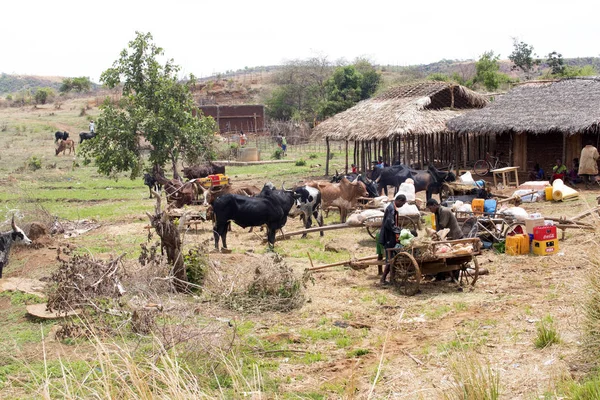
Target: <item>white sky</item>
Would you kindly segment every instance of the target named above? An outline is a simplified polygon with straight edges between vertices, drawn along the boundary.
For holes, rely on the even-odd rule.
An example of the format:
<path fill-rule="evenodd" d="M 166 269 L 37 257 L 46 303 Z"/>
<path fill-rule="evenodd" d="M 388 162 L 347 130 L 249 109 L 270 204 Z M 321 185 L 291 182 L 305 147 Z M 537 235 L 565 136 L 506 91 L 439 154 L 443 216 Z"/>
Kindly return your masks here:
<path fill-rule="evenodd" d="M 110 67 L 138 31 L 152 33 L 155 44 L 163 48 L 166 56 L 182 67 L 183 73 L 203 77 L 230 69 L 281 64 L 290 59 L 305 59 L 319 54 L 333 61 L 343 58 L 350 61 L 359 56 L 365 56 L 378 64 L 406 65 L 431 63 L 443 59 L 477 59 L 483 52 L 491 50 L 505 59 L 512 51 L 512 36 L 533 46 L 540 58 L 555 50 L 567 57 L 600 56 L 600 24 L 597 19 L 600 3 L 592 0 L 549 1 L 511 0 L 493 2 L 482 0 L 377 1 L 329 0 L 276 1 L 264 0 L 163 1 L 151 0 L 106 0 L 95 2 L 63 0 L 6 0 L 0 7 L 2 18 L 0 25 L 0 72 L 11 74 L 72 77 L 86 76 L 97 82 L 102 71 Z"/>

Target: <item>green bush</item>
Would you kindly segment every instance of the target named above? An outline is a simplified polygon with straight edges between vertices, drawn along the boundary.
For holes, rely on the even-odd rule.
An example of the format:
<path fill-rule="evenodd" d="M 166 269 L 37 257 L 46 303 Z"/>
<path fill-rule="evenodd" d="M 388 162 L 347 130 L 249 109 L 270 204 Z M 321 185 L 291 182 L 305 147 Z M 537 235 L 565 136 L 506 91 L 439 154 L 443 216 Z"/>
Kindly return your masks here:
<path fill-rule="evenodd" d="M 278 159 L 276 160 L 282 159 L 283 155 L 283 150 L 281 149 L 276 149 L 272 155 L 271 158 L 274 159 Z"/>
<path fill-rule="evenodd" d="M 318 157 L 317 154 L 315 154 L 313 153 L 309 155 L 309 159 L 316 159 Z"/>
<path fill-rule="evenodd" d="M 205 255 L 200 249 L 197 248 L 189 250 L 187 255 L 184 256 L 184 260 L 188 282 L 193 283 L 191 284 L 202 286 L 205 278 L 208 263 Z M 192 291 L 199 291 L 199 288 L 192 288 Z"/>
<path fill-rule="evenodd" d="M 306 160 L 302 159 L 300 159 L 296 161 L 295 166 L 306 166 L 307 163 Z"/>
<path fill-rule="evenodd" d="M 41 159 L 40 159 L 36 156 L 31 156 L 27 161 L 27 165 L 30 170 L 35 171 L 42 168 L 42 164 Z"/>

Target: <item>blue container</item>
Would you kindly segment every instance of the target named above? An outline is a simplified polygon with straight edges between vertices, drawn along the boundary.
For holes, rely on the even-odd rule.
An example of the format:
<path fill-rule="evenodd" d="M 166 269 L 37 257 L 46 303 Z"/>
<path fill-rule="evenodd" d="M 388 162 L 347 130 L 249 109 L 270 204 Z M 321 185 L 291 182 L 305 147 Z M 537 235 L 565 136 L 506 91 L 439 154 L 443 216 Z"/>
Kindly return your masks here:
<path fill-rule="evenodd" d="M 496 211 L 497 205 L 497 201 L 494 199 L 488 199 L 484 201 L 484 213 L 487 214 L 494 214 Z"/>
<path fill-rule="evenodd" d="M 483 180 L 477 180 L 479 181 L 475 181 L 475 185 L 479 187 L 480 188 L 484 188 L 485 186 L 485 181 Z"/>

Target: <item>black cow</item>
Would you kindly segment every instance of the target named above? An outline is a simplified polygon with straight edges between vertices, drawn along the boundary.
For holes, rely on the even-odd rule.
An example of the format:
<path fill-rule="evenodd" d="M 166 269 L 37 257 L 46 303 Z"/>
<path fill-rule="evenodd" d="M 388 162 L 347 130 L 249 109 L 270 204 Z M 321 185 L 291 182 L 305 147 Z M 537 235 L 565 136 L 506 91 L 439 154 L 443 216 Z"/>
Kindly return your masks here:
<path fill-rule="evenodd" d="M 310 228 L 312 225 L 312 217 L 313 215 L 319 226 L 323 227 L 323 218 L 321 210 L 321 194 L 319 190 L 313 187 L 306 186 L 297 187 L 294 191 L 298 197 L 296 205 L 290 210 L 289 215 L 293 217 L 300 215 L 301 218 L 304 218 L 304 225 L 306 229 Z M 305 238 L 308 234 L 304 233 L 301 238 Z M 325 234 L 321 230 L 320 235 L 322 236 Z"/>
<path fill-rule="evenodd" d="M 349 174 L 347 175 L 339 174 L 337 170 L 336 169 L 336 174 L 332 176 L 331 180 L 329 181 L 332 183 L 337 183 L 341 182 L 342 178 L 344 177 L 350 181 L 351 182 L 352 182 L 357 179 L 358 175 L 359 174 Z"/>
<path fill-rule="evenodd" d="M 66 131 L 62 132 L 59 131 L 55 132 L 55 143 L 59 140 L 64 140 L 68 139 L 69 135 L 70 134 Z"/>
<path fill-rule="evenodd" d="M 13 230 L 0 234 L 0 278 L 2 278 L 2 270 L 8 263 L 9 254 L 12 244 L 31 244 L 32 242 L 20 228 L 16 226 L 13 215 L 11 225 Z"/>
<path fill-rule="evenodd" d="M 95 137 L 96 137 L 97 134 L 94 132 L 80 132 L 79 134 L 80 140 L 80 144 L 85 140 L 91 139 Z"/>
<path fill-rule="evenodd" d="M 221 174 L 225 174 L 225 166 L 223 165 L 215 164 L 209 161 L 207 165 L 196 165 L 189 167 L 183 168 L 183 174 L 188 180 L 202 178 L 206 177 L 210 175 Z"/>
<path fill-rule="evenodd" d="M 152 190 L 159 192 L 162 190 L 162 186 L 156 179 L 153 175 L 149 173 L 145 173 L 143 177 L 144 181 L 144 185 L 148 186 L 149 188 L 149 198 L 151 199 L 153 198 L 152 194 Z"/>
<path fill-rule="evenodd" d="M 369 197 L 374 198 L 379 196 L 378 185 L 375 181 L 369 179 L 361 174 L 357 175 L 357 180 L 362 183 L 365 184 L 368 194 Z"/>
<path fill-rule="evenodd" d="M 232 194 L 224 195 L 216 199 L 213 205 L 213 211 L 215 219 L 214 230 L 215 248 L 219 250 L 219 237 L 222 241 L 223 249 L 227 249 L 226 241 L 227 229 L 229 221 L 233 221 L 238 225 L 244 228 L 254 226 L 267 225 L 267 237 L 270 247 L 274 247 L 276 231 L 284 226 L 287 221 L 288 213 L 296 201 L 297 196 L 292 190 L 277 190 L 266 184 L 259 195 L 255 197 L 250 197 Z"/>
<path fill-rule="evenodd" d="M 447 182 L 452 182 L 456 180 L 456 176 L 452 172 L 439 171 L 433 165 L 429 165 L 427 170 L 415 170 L 402 164 L 389 167 L 383 168 L 376 180 L 378 184 L 378 191 L 380 194 L 382 190 L 387 196 L 387 186 L 395 186 L 395 194 L 400 186 L 407 178 L 412 178 L 414 182 L 416 192 L 425 190 L 427 200 L 430 199 L 433 193 L 439 193 L 439 189 L 442 183 Z"/>

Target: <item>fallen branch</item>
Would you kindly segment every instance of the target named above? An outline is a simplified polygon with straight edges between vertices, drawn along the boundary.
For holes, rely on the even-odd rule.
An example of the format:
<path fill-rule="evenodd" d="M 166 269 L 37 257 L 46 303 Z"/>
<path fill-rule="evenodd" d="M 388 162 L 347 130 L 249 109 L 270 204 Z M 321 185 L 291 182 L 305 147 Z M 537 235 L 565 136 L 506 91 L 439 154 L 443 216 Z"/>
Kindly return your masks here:
<path fill-rule="evenodd" d="M 420 366 L 423 365 L 423 362 L 418 359 L 407 351 L 402 349 L 401 351 L 410 358 L 418 365 Z"/>
<path fill-rule="evenodd" d="M 335 266 L 346 265 L 355 262 L 359 261 L 363 261 L 377 259 L 377 255 L 373 256 L 369 256 L 351 260 L 347 260 L 339 262 L 313 267 L 306 269 L 309 271 L 315 271 L 324 269 L 329 268 Z"/>

